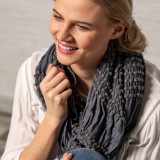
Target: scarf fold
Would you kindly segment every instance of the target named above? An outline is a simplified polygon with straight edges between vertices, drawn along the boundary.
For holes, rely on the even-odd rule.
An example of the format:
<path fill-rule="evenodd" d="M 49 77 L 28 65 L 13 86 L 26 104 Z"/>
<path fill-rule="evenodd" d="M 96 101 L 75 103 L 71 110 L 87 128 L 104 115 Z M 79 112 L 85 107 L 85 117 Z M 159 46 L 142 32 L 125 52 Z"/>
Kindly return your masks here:
<path fill-rule="evenodd" d="M 46 75 L 46 71 L 50 63 L 65 70 L 66 75 L 71 83 L 72 95 L 68 99 L 68 117 L 63 125 L 59 136 L 58 141 L 63 151 L 67 151 L 78 148 L 89 148 L 95 150 L 104 155 L 106 159 L 110 159 L 117 155 L 122 145 L 124 136 L 135 126 L 136 122 L 140 109 L 144 92 L 145 80 L 145 65 L 144 60 L 142 54 L 134 53 L 120 53 L 117 51 L 115 43 L 110 43 L 105 55 L 101 61 L 93 78 L 91 87 L 89 91 L 85 107 L 80 113 L 79 110 L 79 106 L 74 102 L 79 100 L 75 98 L 76 92 L 76 77 L 70 66 L 66 66 L 59 63 L 57 59 L 56 52 L 56 48 L 54 44 L 49 48 L 45 55 L 44 55 L 36 68 L 35 79 L 35 84 L 41 100 L 45 108 L 45 102 L 39 86 L 40 83 Z"/>

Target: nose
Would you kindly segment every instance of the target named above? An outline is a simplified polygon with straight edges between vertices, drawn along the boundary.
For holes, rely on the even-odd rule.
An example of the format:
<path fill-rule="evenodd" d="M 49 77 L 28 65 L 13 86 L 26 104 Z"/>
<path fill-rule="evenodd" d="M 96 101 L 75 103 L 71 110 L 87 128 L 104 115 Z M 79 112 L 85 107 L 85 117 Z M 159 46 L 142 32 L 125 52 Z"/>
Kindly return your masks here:
<path fill-rule="evenodd" d="M 66 24 L 64 24 L 60 29 L 58 33 L 57 37 L 59 41 L 64 41 L 69 42 L 73 40 L 73 35 L 72 37 L 71 31 L 72 27 L 70 25 Z"/>

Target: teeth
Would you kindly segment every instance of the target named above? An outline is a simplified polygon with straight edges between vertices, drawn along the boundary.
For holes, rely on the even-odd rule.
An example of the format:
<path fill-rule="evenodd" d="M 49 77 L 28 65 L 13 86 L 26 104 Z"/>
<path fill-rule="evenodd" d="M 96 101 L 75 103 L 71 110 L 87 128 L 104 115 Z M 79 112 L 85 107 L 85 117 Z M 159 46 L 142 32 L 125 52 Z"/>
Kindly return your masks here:
<path fill-rule="evenodd" d="M 65 50 L 75 50 L 77 48 L 73 48 L 62 46 L 64 45 L 59 44 L 60 47 Z"/>

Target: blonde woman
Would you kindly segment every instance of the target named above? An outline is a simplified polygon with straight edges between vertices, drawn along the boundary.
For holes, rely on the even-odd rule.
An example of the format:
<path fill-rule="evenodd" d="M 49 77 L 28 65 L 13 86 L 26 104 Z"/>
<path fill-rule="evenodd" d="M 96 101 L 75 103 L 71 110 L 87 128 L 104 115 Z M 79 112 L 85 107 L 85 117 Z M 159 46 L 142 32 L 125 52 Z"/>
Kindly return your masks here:
<path fill-rule="evenodd" d="M 31 57 L 26 60 L 21 67 L 18 74 L 15 95 L 11 126 L 4 154 L 3 153 L 2 160 L 45 160 L 50 159 L 71 160 L 103 160 L 107 159 L 130 160 L 145 159 L 156 160 L 160 155 L 160 142 L 159 138 L 160 132 L 159 124 L 160 120 L 160 74 L 159 70 L 148 62 L 144 60 L 142 54 L 146 46 L 146 39 L 137 25 L 132 15 L 132 0 L 56 0 L 53 10 L 53 15 L 50 21 L 50 31 L 53 37 L 55 43 L 48 49 L 44 49 L 34 53 Z"/>

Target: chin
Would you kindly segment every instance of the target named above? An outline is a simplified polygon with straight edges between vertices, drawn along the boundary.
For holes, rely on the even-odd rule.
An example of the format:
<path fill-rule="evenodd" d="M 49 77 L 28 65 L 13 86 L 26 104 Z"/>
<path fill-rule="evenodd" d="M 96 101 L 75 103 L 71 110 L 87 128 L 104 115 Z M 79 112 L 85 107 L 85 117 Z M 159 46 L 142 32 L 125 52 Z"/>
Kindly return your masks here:
<path fill-rule="evenodd" d="M 73 58 L 71 58 L 67 56 L 59 55 L 62 53 L 58 54 L 60 53 L 57 53 L 57 58 L 60 63 L 64 65 L 68 65 L 66 66 L 71 65 L 74 63 L 72 59 Z"/>

